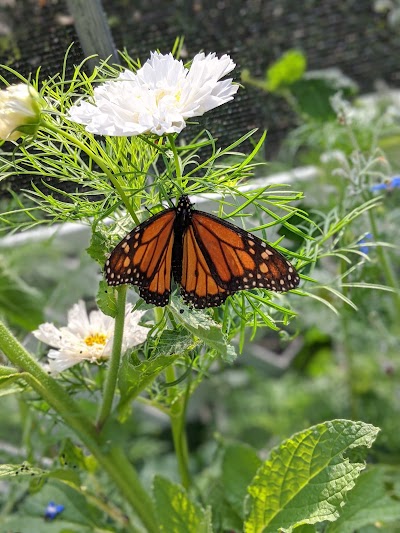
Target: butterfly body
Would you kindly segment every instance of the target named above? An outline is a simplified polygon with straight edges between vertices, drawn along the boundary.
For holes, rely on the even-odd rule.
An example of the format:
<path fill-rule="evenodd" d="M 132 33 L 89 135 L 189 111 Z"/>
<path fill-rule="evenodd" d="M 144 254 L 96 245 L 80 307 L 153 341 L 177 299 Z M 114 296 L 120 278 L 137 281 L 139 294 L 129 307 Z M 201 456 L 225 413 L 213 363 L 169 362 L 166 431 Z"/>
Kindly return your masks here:
<path fill-rule="evenodd" d="M 186 302 L 197 308 L 215 307 L 221 305 L 229 295 L 243 289 L 262 288 L 282 292 L 295 288 L 299 282 L 299 278 L 293 266 L 276 250 L 254 235 L 234 225 L 211 214 L 195 210 L 188 197 L 184 194 L 179 200 L 176 208 L 167 209 L 155 215 L 135 228 L 115 247 L 105 265 L 106 279 L 109 285 L 132 284 L 139 287 L 140 295 L 146 302 L 159 306 L 164 306 L 168 303 L 171 290 L 171 276 L 181 288 L 181 295 Z"/>

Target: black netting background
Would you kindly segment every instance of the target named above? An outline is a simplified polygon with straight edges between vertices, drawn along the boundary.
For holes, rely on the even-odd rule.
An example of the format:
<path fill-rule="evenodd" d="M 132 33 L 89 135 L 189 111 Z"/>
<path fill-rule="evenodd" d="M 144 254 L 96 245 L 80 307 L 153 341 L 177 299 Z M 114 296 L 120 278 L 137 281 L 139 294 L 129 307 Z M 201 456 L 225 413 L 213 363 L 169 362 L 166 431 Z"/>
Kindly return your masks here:
<path fill-rule="evenodd" d="M 289 48 L 298 47 L 306 53 L 310 70 L 337 66 L 358 83 L 363 93 L 373 90 L 376 80 L 383 80 L 389 85 L 396 87 L 400 86 L 400 32 L 388 26 L 386 14 L 374 11 L 374 0 L 266 0 L 161 0 L 102 0 L 118 50 L 126 47 L 132 56 L 146 60 L 150 50 L 160 49 L 164 53 L 170 51 L 176 36 L 183 35 L 188 59 L 201 50 L 207 52 L 230 53 L 237 65 L 236 75 L 239 80 L 242 68 L 248 68 L 253 75 L 261 76 L 268 65 Z M 66 49 L 72 41 L 76 43 L 70 55 L 70 67 L 84 58 L 68 9 L 63 0 L 0 0 L 0 62 L 12 66 L 26 76 L 40 65 L 42 79 L 61 71 Z M 294 118 L 284 102 L 273 96 L 268 96 L 250 87 L 240 91 L 234 102 L 205 115 L 201 124 L 219 138 L 219 144 L 224 146 L 253 128 L 268 129 L 268 139 L 265 149 L 265 157 L 272 158 L 280 141 L 294 123 Z M 27 184 L 18 180 L 18 188 Z"/>

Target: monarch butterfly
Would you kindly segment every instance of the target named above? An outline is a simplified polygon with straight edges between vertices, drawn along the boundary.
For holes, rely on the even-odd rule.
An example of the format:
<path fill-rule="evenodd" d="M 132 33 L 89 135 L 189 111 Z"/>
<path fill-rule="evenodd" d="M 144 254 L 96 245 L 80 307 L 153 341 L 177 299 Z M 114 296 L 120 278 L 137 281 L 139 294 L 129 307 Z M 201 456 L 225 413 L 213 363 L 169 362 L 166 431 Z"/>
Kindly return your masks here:
<path fill-rule="evenodd" d="M 194 208 L 187 195 L 180 196 L 177 207 L 163 210 L 136 227 L 115 247 L 105 264 L 105 274 L 108 285 L 132 284 L 139 287 L 140 296 L 148 303 L 164 307 L 169 301 L 171 290 L 171 271 L 175 281 L 181 288 L 181 294 L 185 302 L 197 308 L 215 307 L 221 305 L 229 295 L 244 289 L 261 288 L 282 292 L 295 288 L 300 280 L 294 267 L 276 250 L 254 235 L 228 222 L 208 213 L 192 209 Z"/>

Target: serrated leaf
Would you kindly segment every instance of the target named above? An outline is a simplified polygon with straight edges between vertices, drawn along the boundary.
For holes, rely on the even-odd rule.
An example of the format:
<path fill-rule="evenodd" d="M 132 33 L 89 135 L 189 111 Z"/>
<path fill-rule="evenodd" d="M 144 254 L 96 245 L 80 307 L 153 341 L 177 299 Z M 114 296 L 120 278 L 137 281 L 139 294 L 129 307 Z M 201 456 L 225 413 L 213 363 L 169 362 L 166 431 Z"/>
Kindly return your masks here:
<path fill-rule="evenodd" d="M 171 300 L 170 308 L 177 322 L 183 326 L 194 335 L 200 339 L 208 346 L 216 350 L 223 358 L 226 362 L 233 362 L 236 358 L 236 353 L 234 347 L 228 343 L 227 339 L 222 330 L 220 325 L 212 319 L 206 312 L 185 307 L 178 307 L 175 301 Z"/>
<path fill-rule="evenodd" d="M 130 400 L 136 396 L 150 383 L 156 378 L 159 373 L 172 364 L 189 349 L 195 346 L 191 335 L 184 329 L 180 327 L 176 330 L 164 330 L 158 341 L 157 347 L 152 352 L 152 358 L 141 361 L 139 360 L 135 361 L 131 358 L 124 356 L 119 373 L 119 386 L 121 394 L 121 399 L 118 408 L 119 414 L 122 418 L 127 414 L 126 410 L 129 406 Z"/>
<path fill-rule="evenodd" d="M 104 263 L 105 251 L 105 243 L 106 241 L 104 233 L 101 230 L 97 229 L 92 231 L 90 243 L 86 250 L 89 256 L 97 262 L 101 264 Z"/>
<path fill-rule="evenodd" d="M 47 475 L 49 472 L 43 469 L 31 466 L 28 462 L 24 462 L 21 464 L 4 464 L 0 465 L 0 477 L 6 478 L 18 476 L 32 476 L 36 475 L 40 476 Z"/>
<path fill-rule="evenodd" d="M 225 496 L 228 501 L 237 511 L 243 519 L 243 503 L 247 494 L 247 488 L 262 462 L 253 448 L 244 444 L 236 444 L 228 447 L 225 451 L 222 464 L 222 480 Z"/>
<path fill-rule="evenodd" d="M 177 329 L 171 330 L 164 330 L 158 339 L 158 343 L 154 353 L 156 357 L 163 356 L 170 356 L 176 354 L 182 355 L 186 352 L 195 348 L 198 342 L 194 341 L 192 335 L 187 330 L 178 325 Z"/>
<path fill-rule="evenodd" d="M 67 469 L 62 469 L 46 470 L 30 465 L 27 461 L 20 464 L 6 464 L 0 465 L 0 478 L 24 477 L 35 478 L 34 480 L 52 478 L 60 480 L 76 486 L 80 486 L 80 480 L 78 474 Z"/>
<path fill-rule="evenodd" d="M 115 290 L 114 288 L 109 286 L 105 280 L 101 280 L 99 284 L 99 288 L 96 297 L 96 301 L 98 308 L 106 315 L 115 318 L 116 316 L 117 305 L 116 301 Z"/>
<path fill-rule="evenodd" d="M 245 528 L 245 533 L 275 533 L 279 530 L 290 533 L 295 526 L 305 524 L 313 524 L 324 521 L 334 521 L 339 517 L 339 510 L 344 504 L 346 493 L 353 488 L 356 479 L 365 466 L 363 463 L 352 463 L 344 454 L 355 447 L 370 447 L 374 441 L 379 429 L 369 424 L 344 420 L 335 420 L 323 423 L 296 434 L 271 452 L 270 457 L 260 468 L 248 488 L 249 496 L 247 502 L 248 513 Z"/>
<path fill-rule="evenodd" d="M 126 356 L 122 362 L 119 374 L 119 386 L 121 394 L 121 400 L 120 407 L 124 404 L 127 396 L 134 397 L 144 388 L 145 384 L 149 383 L 163 370 L 174 362 L 180 355 L 178 353 L 173 356 L 159 356 L 143 361 L 136 365 L 135 366 Z"/>
<path fill-rule="evenodd" d="M 64 440 L 63 445 L 60 451 L 60 465 L 75 469 L 84 470 L 91 473 L 95 472 L 98 466 L 98 463 L 93 455 L 89 455 L 79 446 L 74 445 L 72 441 L 68 438 Z"/>
<path fill-rule="evenodd" d="M 361 474 L 354 489 L 348 495 L 346 504 L 342 511 L 339 519 L 327 527 L 327 533 L 350 533 L 368 525 L 373 525 L 377 523 L 387 524 L 394 523 L 400 523 L 400 487 L 394 483 L 399 479 L 399 470 L 382 465 L 372 467 L 366 472 Z"/>
<path fill-rule="evenodd" d="M 204 509 L 189 499 L 188 495 L 182 487 L 169 481 L 169 480 L 156 476 L 154 480 L 153 491 L 157 512 L 157 518 L 160 532 L 171 533 L 211 533 L 210 512 Z"/>

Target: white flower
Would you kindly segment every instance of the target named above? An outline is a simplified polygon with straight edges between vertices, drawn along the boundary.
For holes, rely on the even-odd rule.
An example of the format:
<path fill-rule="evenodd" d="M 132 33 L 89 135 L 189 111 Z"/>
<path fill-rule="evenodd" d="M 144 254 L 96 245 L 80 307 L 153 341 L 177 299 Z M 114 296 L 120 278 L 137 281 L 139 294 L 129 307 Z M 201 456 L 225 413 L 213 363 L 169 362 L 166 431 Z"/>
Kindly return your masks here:
<path fill-rule="evenodd" d="M 54 348 L 49 351 L 48 355 L 50 372 L 57 373 L 85 360 L 94 363 L 100 363 L 110 357 L 112 348 L 114 327 L 114 319 L 104 314 L 100 311 L 91 311 L 88 317 L 84 302 L 80 301 L 70 309 L 68 316 L 68 326 L 59 328 L 51 323 L 44 323 L 36 330 L 32 332 L 35 337 Z M 137 311 L 132 312 L 132 305 L 127 303 L 122 346 L 122 352 L 144 342 L 148 336 L 149 329 L 137 324 L 145 312 Z"/>
<path fill-rule="evenodd" d="M 97 134 L 115 136 L 127 136 L 151 133 L 158 135 L 169 133 L 178 133 L 185 127 L 187 119 L 198 116 L 231 100 L 240 86 L 232 83 L 232 79 L 219 80 L 234 69 L 235 64 L 227 54 L 218 59 L 214 53 L 206 56 L 202 53 L 195 55 L 189 71 L 182 62 L 173 58 L 172 54 L 164 55 L 154 52 L 151 57 L 136 73 L 126 70 L 119 75 L 117 79 L 103 84 L 94 89 L 94 104 L 83 101 L 69 109 L 69 118 L 73 121 L 85 125 L 87 131 Z"/>
<path fill-rule="evenodd" d="M 12 85 L 0 91 L 0 139 L 15 141 L 23 134 L 35 134 L 39 126 L 40 116 L 39 93 L 31 86 L 21 83 L 22 84 Z"/>

